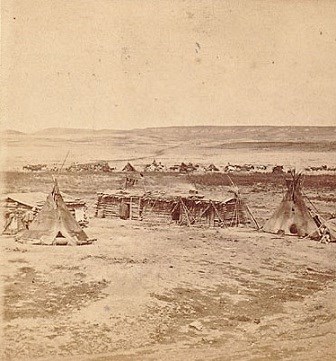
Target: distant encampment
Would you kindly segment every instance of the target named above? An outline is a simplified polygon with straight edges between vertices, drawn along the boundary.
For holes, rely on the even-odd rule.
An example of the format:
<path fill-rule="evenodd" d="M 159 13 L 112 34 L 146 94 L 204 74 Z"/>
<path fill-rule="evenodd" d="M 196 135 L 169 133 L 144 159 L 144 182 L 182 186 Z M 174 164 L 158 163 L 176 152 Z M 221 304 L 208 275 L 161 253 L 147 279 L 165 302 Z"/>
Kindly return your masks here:
<path fill-rule="evenodd" d="M 150 164 L 146 164 L 144 168 L 144 172 L 162 172 L 167 171 L 167 169 L 164 164 L 163 165 L 160 161 L 158 162 L 154 159 L 152 163 Z"/>
<path fill-rule="evenodd" d="M 284 165 L 256 164 L 247 163 L 241 164 L 233 164 L 229 162 L 225 165 L 211 163 L 207 165 L 201 162 L 197 163 L 189 162 L 185 161 L 171 165 L 172 164 L 162 164 L 164 163 L 155 159 L 151 163 L 134 165 L 130 162 L 128 162 L 122 166 L 115 164 L 111 161 L 100 161 L 84 163 L 77 163 L 75 162 L 64 168 L 63 172 L 91 172 L 95 173 L 126 172 L 137 172 L 137 168 L 142 168 L 144 172 L 154 172 L 167 173 L 171 172 L 184 174 L 199 173 L 257 173 L 263 173 L 270 172 L 276 175 L 284 174 L 290 170 L 290 168 L 286 169 Z M 61 170 L 59 165 L 42 163 L 40 164 L 27 164 L 22 167 L 23 171 L 28 172 L 57 172 Z M 322 172 L 323 173 L 331 173 L 336 171 L 336 167 L 325 165 L 320 166 L 313 166 L 305 167 L 305 171 L 308 173 Z"/>
<path fill-rule="evenodd" d="M 101 162 L 87 163 L 78 164 L 80 163 L 74 163 L 65 169 L 68 171 L 71 172 L 90 172 L 88 171 L 97 172 L 110 172 L 115 171 L 115 167 L 111 167 L 107 161 L 99 161 Z"/>

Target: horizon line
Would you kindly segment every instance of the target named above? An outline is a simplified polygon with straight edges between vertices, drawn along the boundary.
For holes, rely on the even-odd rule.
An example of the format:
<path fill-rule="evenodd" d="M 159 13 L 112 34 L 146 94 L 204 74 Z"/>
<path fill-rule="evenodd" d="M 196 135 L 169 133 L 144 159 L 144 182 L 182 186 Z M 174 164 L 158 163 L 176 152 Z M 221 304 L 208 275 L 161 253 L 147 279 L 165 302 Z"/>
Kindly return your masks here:
<path fill-rule="evenodd" d="M 150 126 L 146 127 L 125 129 L 109 128 L 91 128 L 61 127 L 53 127 L 53 126 L 31 131 L 23 131 L 11 128 L 6 128 L 1 130 L 0 133 L 9 132 L 16 132 L 24 134 L 32 134 L 37 133 L 43 131 L 56 129 L 61 130 L 75 130 L 98 131 L 131 131 L 153 129 L 181 128 L 233 128 L 246 128 L 250 127 L 257 128 L 336 128 L 336 125 L 170 125 L 166 126 Z"/>

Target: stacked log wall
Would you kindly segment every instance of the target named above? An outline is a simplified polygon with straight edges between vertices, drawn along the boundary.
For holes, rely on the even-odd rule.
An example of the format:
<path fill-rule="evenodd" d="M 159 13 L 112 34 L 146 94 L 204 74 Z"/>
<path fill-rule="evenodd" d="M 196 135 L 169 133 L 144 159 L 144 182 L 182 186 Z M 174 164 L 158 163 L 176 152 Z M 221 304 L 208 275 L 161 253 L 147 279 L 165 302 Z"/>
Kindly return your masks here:
<path fill-rule="evenodd" d="M 96 209 L 96 217 L 101 218 L 119 218 L 120 216 L 120 206 L 123 198 L 111 196 L 100 196 L 98 199 Z"/>
<path fill-rule="evenodd" d="M 144 199 L 143 201 L 142 216 L 143 220 L 154 221 L 161 223 L 168 223 L 172 222 L 172 213 L 173 209 L 176 204 L 176 202 L 170 200 L 158 199 Z"/>
<path fill-rule="evenodd" d="M 243 205 L 236 197 L 226 202 L 182 198 L 178 199 L 166 199 L 142 197 L 137 197 L 106 195 L 98 197 L 96 212 L 96 216 L 102 218 L 120 218 L 120 206 L 122 202 L 130 204 L 132 200 L 131 213 L 131 219 L 138 219 L 168 224 L 174 222 L 172 215 L 174 208 L 179 207 L 180 219 L 176 222 L 183 225 L 192 225 L 204 227 L 209 227 L 224 226 L 228 227 L 237 225 L 237 217 L 240 225 L 250 223 Z"/>

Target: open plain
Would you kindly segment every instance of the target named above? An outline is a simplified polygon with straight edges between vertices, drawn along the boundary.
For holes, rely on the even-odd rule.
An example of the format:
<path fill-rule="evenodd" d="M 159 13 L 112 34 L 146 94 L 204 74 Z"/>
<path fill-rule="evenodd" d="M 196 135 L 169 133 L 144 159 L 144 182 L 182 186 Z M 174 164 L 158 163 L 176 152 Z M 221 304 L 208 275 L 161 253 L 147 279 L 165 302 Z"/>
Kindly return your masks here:
<path fill-rule="evenodd" d="M 125 175 L 119 174 L 69 174 L 63 172 L 57 176 L 61 189 L 70 194 L 82 197 L 88 202 L 90 222 L 86 232 L 98 241 L 91 245 L 79 247 L 34 246 L 15 243 L 12 237 L 1 236 L 1 273 L 3 288 L 3 360 L 14 360 L 180 360 L 334 360 L 336 319 L 335 294 L 336 249 L 334 244 L 321 244 L 312 240 L 287 236 L 274 235 L 247 228 L 212 228 L 186 227 L 170 224 L 94 218 L 96 192 L 117 186 Z M 283 177 L 270 174 L 230 174 L 261 226 L 281 200 L 284 188 Z M 226 197 L 229 182 L 225 175 L 200 175 L 192 177 L 175 174 L 152 174 L 146 176 L 151 187 L 192 182 L 203 194 L 212 194 L 214 198 Z M 335 210 L 335 177 L 331 175 L 310 175 L 305 178 L 305 192 L 324 217 L 330 217 Z M 10 172 L 5 174 L 7 192 L 50 190 L 52 182 L 49 172 L 35 173 Z"/>

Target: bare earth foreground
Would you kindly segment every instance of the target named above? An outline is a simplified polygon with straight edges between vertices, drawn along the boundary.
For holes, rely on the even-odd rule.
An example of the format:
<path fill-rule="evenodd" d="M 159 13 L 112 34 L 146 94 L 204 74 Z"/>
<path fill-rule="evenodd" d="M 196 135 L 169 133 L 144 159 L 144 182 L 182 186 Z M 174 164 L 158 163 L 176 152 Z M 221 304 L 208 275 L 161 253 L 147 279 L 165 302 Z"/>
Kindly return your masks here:
<path fill-rule="evenodd" d="M 217 229 L 188 228 L 175 225 L 160 225 L 142 222 L 91 218 L 87 234 L 99 240 L 92 245 L 79 247 L 32 246 L 15 243 L 12 237 L 2 236 L 0 244 L 1 249 L 2 317 L 2 359 L 7 360 L 94 361 L 131 360 L 334 360 L 336 353 L 335 339 L 336 325 L 336 244 L 321 244 L 312 240 L 278 236 L 243 228 Z M 282 189 L 267 183 L 240 188 L 260 223 L 272 212 L 282 198 Z M 333 183 L 329 188 L 321 189 L 321 178 L 307 178 L 308 193 L 324 215 L 334 212 L 335 197 Z M 34 181 L 16 176 L 16 180 L 9 183 L 12 191 L 32 186 L 49 188 L 46 180 L 38 175 Z M 69 176 L 59 178 L 65 192 L 75 193 L 79 183 Z M 93 202 L 95 185 L 92 178 L 83 175 L 80 185 L 87 186 L 87 200 Z M 102 184 L 103 178 L 96 181 Z"/>

